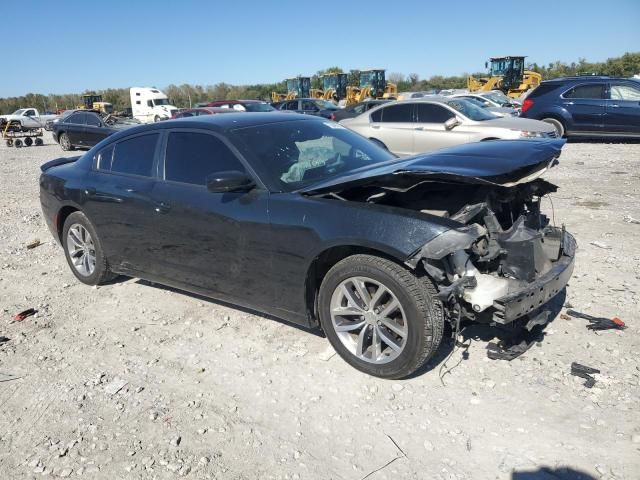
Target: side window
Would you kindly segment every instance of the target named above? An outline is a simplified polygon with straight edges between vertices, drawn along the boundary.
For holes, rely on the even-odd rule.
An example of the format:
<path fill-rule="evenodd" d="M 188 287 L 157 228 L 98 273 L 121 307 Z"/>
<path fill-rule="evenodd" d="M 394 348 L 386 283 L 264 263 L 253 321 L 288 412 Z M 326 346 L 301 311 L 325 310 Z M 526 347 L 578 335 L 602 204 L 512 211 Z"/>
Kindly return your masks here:
<path fill-rule="evenodd" d="M 455 117 L 455 114 L 446 108 L 439 105 L 425 103 L 423 104 L 418 104 L 417 107 L 418 122 L 423 123 L 444 123 L 449 119 Z"/>
<path fill-rule="evenodd" d="M 614 100 L 619 100 L 640 101 L 640 87 L 636 87 L 632 85 L 628 84 L 612 84 L 610 97 Z"/>
<path fill-rule="evenodd" d="M 148 100 L 147 102 L 147 106 L 149 107 L 153 107 L 154 105 L 153 106 L 153 102 L 152 100 Z"/>
<path fill-rule="evenodd" d="M 382 122 L 388 123 L 413 122 L 413 108 L 414 104 L 396 104 L 382 109 Z"/>
<path fill-rule="evenodd" d="M 25 116 L 35 116 L 35 111 L 31 109 L 25 112 Z"/>
<path fill-rule="evenodd" d="M 605 85 L 603 84 L 585 84 L 583 85 L 579 85 L 573 88 L 566 92 L 563 96 L 564 98 L 573 99 L 604 99 Z"/>
<path fill-rule="evenodd" d="M 298 101 L 296 100 L 292 101 L 290 101 L 286 103 L 284 109 L 289 110 L 298 110 Z"/>
<path fill-rule="evenodd" d="M 86 114 L 86 124 L 90 126 L 94 126 L 97 127 L 101 126 L 101 122 L 98 116 L 90 114 Z"/>
<path fill-rule="evenodd" d="M 303 101 L 302 102 L 302 110 L 309 111 L 317 111 L 318 109 L 317 105 L 313 102 L 311 101 L 305 100 Z"/>
<path fill-rule="evenodd" d="M 186 183 L 196 185 L 206 185 L 206 180 L 208 176 L 217 172 L 234 170 L 239 171 L 245 171 L 243 165 L 228 147 L 218 138 L 209 134 L 193 132 L 171 132 L 168 137 L 165 161 L 165 180 Z"/>
<path fill-rule="evenodd" d="M 370 116 L 370 120 L 373 122 L 381 122 L 382 120 L 382 115 L 383 109 L 379 109 L 371 114 Z"/>
<path fill-rule="evenodd" d="M 64 123 L 69 124 L 76 124 L 80 125 L 84 124 L 84 115 L 81 113 L 76 113 L 71 115 L 66 119 Z"/>
<path fill-rule="evenodd" d="M 352 109 L 353 113 L 360 114 L 364 112 L 366 107 L 366 104 L 361 104 L 356 106 Z"/>
<path fill-rule="evenodd" d="M 96 156 L 96 168 L 100 170 L 104 170 L 108 171 L 111 170 L 111 166 L 113 155 L 114 147 L 115 146 L 111 145 L 99 151 Z"/>
<path fill-rule="evenodd" d="M 145 176 L 152 176 L 152 169 L 157 142 L 159 134 L 156 133 L 152 134 L 139 136 L 118 142 L 115 147 L 110 171 L 127 174 Z"/>

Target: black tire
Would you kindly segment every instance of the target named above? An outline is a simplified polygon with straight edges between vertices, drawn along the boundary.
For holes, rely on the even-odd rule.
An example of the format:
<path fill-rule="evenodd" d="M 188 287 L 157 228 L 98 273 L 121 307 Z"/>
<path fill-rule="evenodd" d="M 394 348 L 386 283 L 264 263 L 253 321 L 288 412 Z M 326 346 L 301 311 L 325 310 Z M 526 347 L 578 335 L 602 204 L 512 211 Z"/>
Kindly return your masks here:
<path fill-rule="evenodd" d="M 444 323 L 442 304 L 435 299 L 436 289 L 427 277 L 418 277 L 404 267 L 386 259 L 370 255 L 359 254 L 345 258 L 331 268 L 324 278 L 320 288 L 318 304 L 321 325 L 331 344 L 338 354 L 348 363 L 355 368 L 370 375 L 387 379 L 399 379 L 409 376 L 421 367 L 437 351 L 443 335 Z M 335 330 L 331 316 L 331 300 L 334 292 L 342 282 L 354 276 L 367 277 L 381 283 L 395 295 L 405 313 L 408 333 L 404 347 L 396 358 L 386 363 L 373 363 L 360 359 L 343 344 Z"/>
<path fill-rule="evenodd" d="M 43 141 L 42 138 L 38 137 L 39 138 L 36 138 L 34 142 L 36 146 L 41 146 L 43 145 Z"/>
<path fill-rule="evenodd" d="M 24 145 L 28 147 L 32 146 L 33 142 L 33 139 L 30 137 L 26 137 L 24 140 Z"/>
<path fill-rule="evenodd" d="M 77 211 L 70 214 L 65 221 L 62 232 L 62 243 L 67 261 L 72 272 L 80 282 L 89 285 L 99 285 L 114 279 L 118 276 L 112 273 L 109 269 L 102 245 L 95 229 L 84 213 Z M 85 228 L 89 233 L 93 241 L 95 256 L 95 270 L 89 275 L 82 275 L 74 265 L 69 252 L 68 237 L 70 228 L 78 224 Z"/>
<path fill-rule="evenodd" d="M 566 132 L 563 122 L 555 118 L 550 117 L 548 118 L 543 118 L 542 121 L 551 125 L 556 129 L 556 132 L 557 138 L 561 138 L 565 136 Z"/>
<path fill-rule="evenodd" d="M 13 143 L 13 145 L 17 148 L 21 148 L 23 145 L 23 143 L 21 139 L 15 139 Z"/>
<path fill-rule="evenodd" d="M 13 145 L 13 140 L 11 139 L 7 139 L 6 142 L 6 146 L 8 147 L 12 147 Z"/>
<path fill-rule="evenodd" d="M 59 143 L 63 151 L 70 151 L 74 150 L 74 148 L 70 141 L 70 140 L 66 132 L 64 132 L 59 135 L 58 139 L 58 143 Z"/>

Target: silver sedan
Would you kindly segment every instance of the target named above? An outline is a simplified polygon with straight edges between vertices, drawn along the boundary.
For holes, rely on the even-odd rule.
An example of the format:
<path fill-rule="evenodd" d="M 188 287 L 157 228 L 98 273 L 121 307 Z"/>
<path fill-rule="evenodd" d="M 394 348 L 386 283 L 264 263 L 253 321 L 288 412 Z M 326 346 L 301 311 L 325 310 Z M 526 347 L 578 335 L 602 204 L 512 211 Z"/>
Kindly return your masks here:
<path fill-rule="evenodd" d="M 485 109 L 463 99 L 436 96 L 432 97 L 387 103 L 354 118 L 342 120 L 340 124 L 380 144 L 396 155 L 407 156 L 460 144 L 487 140 L 551 138 L 555 137 L 555 129 L 550 125 L 540 121 L 515 117 L 499 118 Z"/>

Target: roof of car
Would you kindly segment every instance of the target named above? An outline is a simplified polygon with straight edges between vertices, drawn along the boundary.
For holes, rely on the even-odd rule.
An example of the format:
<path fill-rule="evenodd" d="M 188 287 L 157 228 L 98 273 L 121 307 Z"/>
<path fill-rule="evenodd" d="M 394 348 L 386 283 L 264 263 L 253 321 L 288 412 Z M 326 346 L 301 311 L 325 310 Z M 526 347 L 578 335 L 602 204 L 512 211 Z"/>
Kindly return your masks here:
<path fill-rule="evenodd" d="M 612 77 L 601 75 L 579 75 L 575 76 L 570 76 L 562 77 L 546 80 L 542 83 L 560 83 L 574 81 L 588 82 L 589 81 L 600 81 L 610 79 L 612 79 Z"/>

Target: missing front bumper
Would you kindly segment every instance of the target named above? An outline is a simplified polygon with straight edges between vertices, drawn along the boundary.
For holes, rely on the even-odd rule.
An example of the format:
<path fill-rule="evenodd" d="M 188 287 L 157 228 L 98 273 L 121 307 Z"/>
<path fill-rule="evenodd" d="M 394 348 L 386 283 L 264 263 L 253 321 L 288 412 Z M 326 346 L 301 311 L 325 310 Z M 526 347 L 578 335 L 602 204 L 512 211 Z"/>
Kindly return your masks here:
<path fill-rule="evenodd" d="M 494 300 L 493 305 L 494 311 L 492 321 L 501 324 L 506 324 L 532 312 L 541 307 L 564 289 L 568 282 L 573 272 L 575 258 L 576 242 L 574 237 L 565 230 L 561 230 L 561 255 L 549 271 L 524 288 Z"/>

